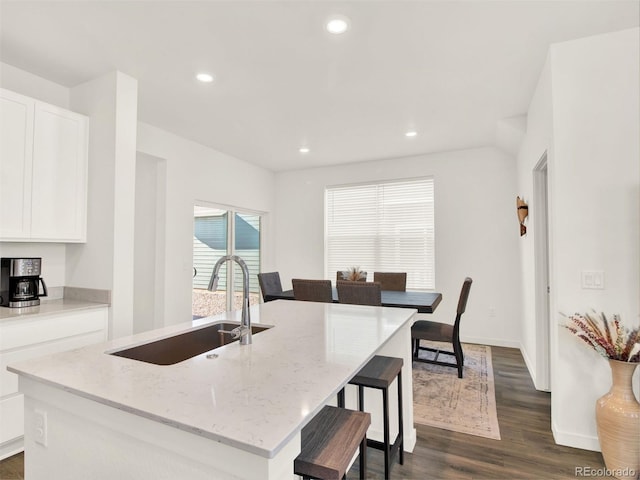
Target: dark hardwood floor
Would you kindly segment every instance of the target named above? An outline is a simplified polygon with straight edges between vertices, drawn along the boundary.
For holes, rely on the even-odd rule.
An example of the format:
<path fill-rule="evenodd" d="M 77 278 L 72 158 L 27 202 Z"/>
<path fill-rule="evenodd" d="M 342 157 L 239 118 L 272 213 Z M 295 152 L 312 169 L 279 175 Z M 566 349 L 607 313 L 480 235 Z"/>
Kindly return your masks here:
<path fill-rule="evenodd" d="M 0 480 L 24 480 L 24 453 L 20 453 L 4 460 L 0 461 Z"/>
<path fill-rule="evenodd" d="M 494 440 L 416 424 L 417 441 L 413 454 L 405 454 L 404 465 L 394 464 L 390 474 L 392 479 L 430 480 L 467 479 L 481 480 L 486 479 L 577 479 L 576 467 L 586 467 L 596 470 L 605 467 L 600 453 L 560 446 L 554 443 L 551 431 L 550 408 L 550 393 L 536 391 L 519 350 L 510 348 L 492 347 L 492 359 L 495 381 L 497 412 L 502 440 Z M 367 478 L 384 479 L 383 453 L 369 448 L 367 456 Z M 358 479 L 358 472 L 355 466 L 349 473 L 348 479 Z M 589 478 L 611 478 L 593 476 Z"/>
<path fill-rule="evenodd" d="M 550 425 L 550 394 L 536 391 L 519 350 L 492 346 L 492 356 L 495 381 L 497 410 L 502 440 L 497 441 L 416 424 L 418 438 L 413 454 L 405 454 L 405 465 L 393 464 L 391 472 L 391 479 L 429 480 L 454 479 L 509 479 L 577 479 L 576 468 L 604 469 L 601 453 L 559 446 L 554 443 Z M 20 454 L 0 462 L 0 480 L 23 479 L 23 456 Z M 379 451 L 368 448 L 367 461 L 367 479 L 382 479 L 384 475 L 383 454 Z M 358 479 L 357 461 L 348 475 L 348 479 Z M 611 478 L 590 476 L 590 479 Z"/>

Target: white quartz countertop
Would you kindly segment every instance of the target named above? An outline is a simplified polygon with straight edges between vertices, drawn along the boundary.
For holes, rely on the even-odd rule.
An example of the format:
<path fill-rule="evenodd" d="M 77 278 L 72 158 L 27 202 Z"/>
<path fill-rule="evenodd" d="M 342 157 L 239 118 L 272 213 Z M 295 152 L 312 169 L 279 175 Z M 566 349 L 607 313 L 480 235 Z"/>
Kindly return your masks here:
<path fill-rule="evenodd" d="M 416 311 L 412 309 L 333 304 L 279 300 L 251 307 L 252 324 L 266 324 L 274 327 L 254 335 L 252 345 L 242 346 L 237 342 L 216 349 L 217 358 L 207 358 L 205 353 L 173 365 L 161 366 L 120 357 L 105 353 L 167 337 L 225 319 L 240 321 L 240 311 L 201 319 L 108 342 L 10 365 L 11 371 L 99 402 L 206 437 L 269 458 L 273 457 L 349 380 L 389 339 L 412 319 Z"/>
<path fill-rule="evenodd" d="M 60 298 L 60 299 L 43 301 L 40 305 L 36 306 L 16 308 L 0 307 L 0 322 L 16 320 L 30 316 L 38 316 L 51 315 L 68 312 L 86 309 L 109 307 L 109 304 L 81 300 Z"/>

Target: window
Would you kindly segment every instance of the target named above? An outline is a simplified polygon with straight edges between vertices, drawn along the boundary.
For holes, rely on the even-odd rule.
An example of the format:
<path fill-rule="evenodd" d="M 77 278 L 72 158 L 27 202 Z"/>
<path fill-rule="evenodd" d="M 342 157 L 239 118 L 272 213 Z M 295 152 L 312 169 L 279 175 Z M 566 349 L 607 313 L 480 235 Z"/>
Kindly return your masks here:
<path fill-rule="evenodd" d="M 368 281 L 373 280 L 373 271 L 407 272 L 407 289 L 435 289 L 434 254 L 434 178 L 425 178 L 384 183 L 330 187 L 326 189 L 325 208 L 325 278 L 335 278 L 335 273 L 356 266 L 368 273 Z"/>
<path fill-rule="evenodd" d="M 260 230 L 261 218 L 259 214 L 252 214 L 195 205 L 194 210 L 193 255 L 193 299 L 192 315 L 197 316 L 206 316 L 242 308 L 242 296 L 243 278 L 241 269 L 233 262 L 227 262 L 220 267 L 218 290 L 211 293 L 207 289 L 217 259 L 229 254 L 239 255 L 246 263 L 250 274 L 250 304 L 260 303 L 259 288 L 256 275 L 260 270 Z M 233 290 L 233 295 L 226 294 Z"/>

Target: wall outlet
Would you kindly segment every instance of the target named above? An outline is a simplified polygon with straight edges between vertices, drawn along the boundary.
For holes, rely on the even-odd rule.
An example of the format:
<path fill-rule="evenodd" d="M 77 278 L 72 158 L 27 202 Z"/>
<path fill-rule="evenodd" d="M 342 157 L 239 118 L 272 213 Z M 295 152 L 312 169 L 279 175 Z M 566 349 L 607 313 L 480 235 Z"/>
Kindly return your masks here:
<path fill-rule="evenodd" d="M 35 442 L 40 444 L 46 447 L 47 445 L 48 430 L 47 421 L 47 412 L 39 410 L 34 410 L 34 438 Z"/>
<path fill-rule="evenodd" d="M 489 307 L 489 318 L 495 318 L 496 316 L 496 308 L 494 307 Z"/>

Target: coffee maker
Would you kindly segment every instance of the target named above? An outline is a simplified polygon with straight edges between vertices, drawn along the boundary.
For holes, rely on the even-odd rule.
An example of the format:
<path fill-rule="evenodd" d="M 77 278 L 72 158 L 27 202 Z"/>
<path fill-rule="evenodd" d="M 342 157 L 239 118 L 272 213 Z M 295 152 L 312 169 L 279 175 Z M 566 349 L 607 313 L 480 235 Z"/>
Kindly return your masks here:
<path fill-rule="evenodd" d="M 47 289 L 44 280 L 40 277 L 41 271 L 41 258 L 0 258 L 0 305 L 7 307 L 26 307 L 40 305 L 40 297 L 47 296 Z M 42 285 L 43 293 L 40 293 L 40 284 Z"/>

